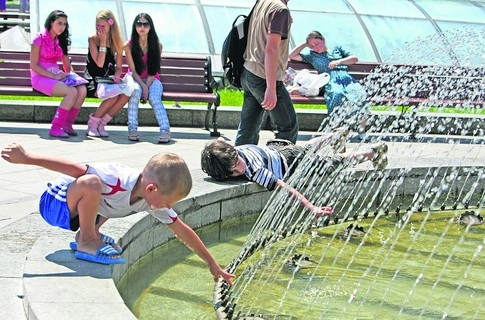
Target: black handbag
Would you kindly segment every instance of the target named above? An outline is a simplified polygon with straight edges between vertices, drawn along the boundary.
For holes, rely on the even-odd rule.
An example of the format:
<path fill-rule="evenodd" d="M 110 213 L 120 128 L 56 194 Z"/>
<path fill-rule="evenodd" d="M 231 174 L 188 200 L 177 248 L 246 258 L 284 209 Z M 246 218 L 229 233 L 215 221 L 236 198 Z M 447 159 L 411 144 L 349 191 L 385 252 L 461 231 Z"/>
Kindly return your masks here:
<path fill-rule="evenodd" d="M 116 83 L 113 78 L 113 76 L 108 76 L 104 77 L 98 76 L 94 78 L 97 83 L 103 83 L 112 84 Z"/>

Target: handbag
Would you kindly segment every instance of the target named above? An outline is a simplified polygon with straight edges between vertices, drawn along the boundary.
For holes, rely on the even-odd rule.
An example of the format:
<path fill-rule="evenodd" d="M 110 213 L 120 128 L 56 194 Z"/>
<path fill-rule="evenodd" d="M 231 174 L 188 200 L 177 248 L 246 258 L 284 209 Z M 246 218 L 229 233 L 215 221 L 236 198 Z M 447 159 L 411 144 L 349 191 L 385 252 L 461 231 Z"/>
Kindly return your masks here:
<path fill-rule="evenodd" d="M 113 78 L 113 76 L 96 76 L 95 79 L 96 82 L 99 83 L 115 84 L 116 83 Z"/>
<path fill-rule="evenodd" d="M 68 73 L 65 78 L 61 80 L 64 83 L 68 86 L 71 87 L 75 87 L 81 85 L 86 84 L 89 82 L 87 80 L 73 72 L 69 73 Z"/>

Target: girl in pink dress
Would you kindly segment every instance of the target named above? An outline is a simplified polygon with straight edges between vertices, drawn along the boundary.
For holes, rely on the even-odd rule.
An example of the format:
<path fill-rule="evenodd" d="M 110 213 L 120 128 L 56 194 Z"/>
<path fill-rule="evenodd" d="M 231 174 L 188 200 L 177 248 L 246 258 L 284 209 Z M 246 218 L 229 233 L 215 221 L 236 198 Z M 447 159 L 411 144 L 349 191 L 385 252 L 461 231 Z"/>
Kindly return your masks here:
<path fill-rule="evenodd" d="M 31 82 L 34 89 L 49 96 L 63 97 L 59 107 L 57 109 L 49 132 L 49 136 L 65 138 L 78 135 L 72 126 L 86 97 L 86 88 L 85 84 L 69 83 L 65 81 L 68 76 L 73 73 L 68 54 L 68 47 L 70 44 L 70 40 L 68 28 L 67 16 L 63 11 L 55 10 L 49 14 L 44 24 L 45 30 L 35 35 L 32 41 L 30 58 Z M 58 67 L 58 61 L 62 61 L 63 67 L 63 71 Z"/>

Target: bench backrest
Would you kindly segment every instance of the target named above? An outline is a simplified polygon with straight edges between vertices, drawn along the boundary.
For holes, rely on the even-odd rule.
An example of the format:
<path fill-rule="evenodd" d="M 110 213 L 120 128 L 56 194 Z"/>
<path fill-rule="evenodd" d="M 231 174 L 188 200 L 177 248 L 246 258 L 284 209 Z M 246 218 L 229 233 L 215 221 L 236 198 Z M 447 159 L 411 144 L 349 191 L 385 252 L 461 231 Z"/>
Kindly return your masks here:
<path fill-rule="evenodd" d="M 427 65 L 401 65 L 381 64 L 377 69 L 366 78 L 362 82 L 371 96 L 390 97 L 422 98 L 434 101 L 467 101 L 474 104 L 484 104 L 485 96 L 485 67 L 479 67 L 449 66 Z"/>
<path fill-rule="evenodd" d="M 381 64 L 377 62 L 357 62 L 357 63 L 349 66 L 348 70 L 351 75 L 357 80 L 361 80 L 371 73 L 372 73 L 375 68 Z M 297 61 L 289 61 L 288 66 L 296 70 L 300 70 L 305 69 L 314 70 L 313 66 L 309 63 Z"/>
<path fill-rule="evenodd" d="M 358 62 L 349 66 L 349 73 L 363 84 L 370 96 L 384 101 L 388 98 L 400 99 L 417 98 L 419 103 L 425 99 L 431 99 L 436 105 L 436 101 L 444 101 L 449 104 L 453 101 L 466 101 L 476 105 L 485 105 L 485 67 L 446 66 L 428 65 L 409 65 L 363 62 Z M 303 62 L 290 61 L 287 66 L 297 70 L 305 69 L 314 70 L 311 64 Z"/>
<path fill-rule="evenodd" d="M 6 11 L 7 12 L 0 12 L 0 32 L 6 31 L 8 29 L 17 26 L 17 25 L 23 27 L 28 33 L 30 30 L 30 14 L 26 13 Z"/>
<path fill-rule="evenodd" d="M 211 93 L 212 71 L 211 60 L 210 56 L 173 56 L 163 55 L 162 59 L 160 73 L 162 83 L 164 87 L 164 91 L 191 93 Z M 21 86 L 30 87 L 30 53 L 23 51 L 19 52 L 3 51 L 0 50 L 0 86 Z M 70 54 L 71 64 L 75 72 L 82 76 L 84 75 L 86 60 L 86 54 Z M 128 68 L 125 63 L 123 66 L 125 72 Z"/>

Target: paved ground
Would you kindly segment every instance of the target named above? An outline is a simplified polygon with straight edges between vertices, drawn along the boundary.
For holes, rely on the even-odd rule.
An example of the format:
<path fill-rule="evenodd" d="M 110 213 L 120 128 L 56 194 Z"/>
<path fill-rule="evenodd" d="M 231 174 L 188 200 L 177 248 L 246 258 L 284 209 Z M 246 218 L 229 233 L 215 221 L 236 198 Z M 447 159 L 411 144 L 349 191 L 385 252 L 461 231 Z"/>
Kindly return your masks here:
<path fill-rule="evenodd" d="M 0 307 L 2 319 L 17 320 L 26 319 L 21 301 L 29 297 L 23 297 L 23 279 L 26 275 L 41 274 L 41 270 L 24 270 L 24 263 L 30 256 L 35 255 L 36 238 L 53 235 L 51 241 L 55 242 L 58 233 L 44 223 L 36 213 L 39 196 L 44 189 L 46 181 L 59 175 L 41 168 L 21 165 L 14 165 L 0 159 L 0 262 Z M 134 143 L 127 140 L 126 128 L 119 126 L 108 127 L 112 135 L 109 139 L 89 139 L 84 136 L 85 126 L 80 125 L 76 126 L 80 133 L 79 137 L 62 140 L 49 138 L 48 133 L 49 125 L 44 124 L 0 122 L 0 147 L 12 141 L 20 142 L 28 151 L 46 153 L 68 157 L 76 162 L 85 163 L 96 161 L 118 161 L 136 168 L 142 168 L 152 154 L 163 151 L 178 153 L 186 160 L 191 170 L 200 170 L 200 152 L 203 146 L 210 138 L 208 132 L 198 128 L 172 128 L 173 141 L 168 145 L 156 145 L 157 129 L 152 127 L 140 128 L 142 142 Z M 427 137 L 418 142 L 410 142 L 398 137 L 385 137 L 389 142 L 390 167 L 424 166 L 447 164 L 474 164 L 485 165 L 485 149 L 483 139 L 469 139 L 461 137 Z M 235 130 L 222 129 L 221 132 L 226 139 L 233 140 L 235 136 Z M 299 143 L 303 143 L 311 137 L 312 132 L 300 132 Z M 261 136 L 261 144 L 274 135 L 268 131 L 262 131 Z M 34 312 L 47 314 L 49 306 L 44 306 Z M 72 290 L 67 281 L 58 284 L 68 290 Z M 368 145 L 351 143 L 350 147 L 368 147 Z M 65 240 L 72 237 L 72 233 L 64 233 Z M 96 288 L 89 288 L 84 294 L 89 295 L 89 291 Z M 42 258 L 49 259 L 48 255 Z"/>
<path fill-rule="evenodd" d="M 67 139 L 55 139 L 48 136 L 49 125 L 43 124 L 0 122 L 0 147 L 14 141 L 22 144 L 27 150 L 63 156 L 80 163 L 118 161 L 136 168 L 142 168 L 150 156 L 158 152 L 174 152 L 180 154 L 187 162 L 191 170 L 200 169 L 200 152 L 204 144 L 211 139 L 207 131 L 197 128 L 172 128 L 172 141 L 166 145 L 156 143 L 157 136 L 157 128 L 151 127 L 140 128 L 141 142 L 135 143 L 128 140 L 125 126 L 108 126 L 112 137 L 105 139 L 84 137 L 85 127 L 81 125 L 75 126 L 81 135 Z M 422 166 L 442 164 L 458 159 L 464 163 L 469 164 L 479 160 L 484 150 L 484 139 L 471 139 L 464 137 L 444 137 L 440 136 L 422 137 L 419 142 L 403 140 L 402 136 L 391 136 L 383 137 L 373 136 L 373 138 L 386 140 L 395 147 L 390 149 L 390 165 L 403 166 Z M 0 168 L 0 228 L 6 226 L 32 212 L 36 211 L 38 198 L 45 187 L 45 182 L 59 175 L 55 172 L 31 166 L 13 165 L 1 160 Z M 222 137 L 233 142 L 236 130 L 221 129 Z M 300 132 L 299 143 L 303 143 L 312 137 L 312 132 Z M 261 131 L 261 144 L 274 136 L 271 131 Z M 350 143 L 355 148 L 364 148 L 367 144 Z M 356 142 L 355 138 L 350 141 Z"/>

